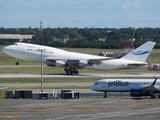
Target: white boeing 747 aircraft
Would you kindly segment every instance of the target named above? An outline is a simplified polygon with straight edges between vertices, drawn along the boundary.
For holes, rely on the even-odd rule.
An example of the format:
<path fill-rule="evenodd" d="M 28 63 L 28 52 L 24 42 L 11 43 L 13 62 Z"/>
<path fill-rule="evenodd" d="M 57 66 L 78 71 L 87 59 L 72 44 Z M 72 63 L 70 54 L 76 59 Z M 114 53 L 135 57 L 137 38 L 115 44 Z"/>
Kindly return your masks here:
<path fill-rule="evenodd" d="M 106 98 L 107 96 L 107 92 L 130 92 L 130 95 L 133 97 L 150 96 L 152 97 L 150 98 L 156 98 L 155 94 L 157 93 L 159 94 L 158 96 L 160 99 L 160 81 L 157 81 L 157 77 L 155 80 L 147 79 L 125 79 L 121 80 L 119 79 L 115 80 L 114 78 L 114 80 L 110 79 L 103 79 L 96 82 L 92 85 L 91 86 L 90 88 L 95 91 L 103 92 L 105 93 L 104 97 Z"/>
<path fill-rule="evenodd" d="M 41 53 L 42 51 L 43 61 L 43 62 L 47 63 L 47 66 L 55 67 L 56 66 L 63 67 L 67 74 L 78 74 L 78 68 L 80 69 L 86 67 L 86 66 L 90 66 L 94 64 L 99 64 L 102 62 L 100 61 L 111 59 L 110 57 L 104 57 L 95 55 L 87 54 L 72 52 L 67 51 L 51 47 L 40 45 L 31 44 L 18 42 L 16 43 L 3 48 L 2 51 L 7 54 L 11 56 L 16 58 L 16 65 L 19 65 L 19 61 L 18 59 L 28 60 L 39 61 L 40 63 L 41 59 Z"/>
<path fill-rule="evenodd" d="M 143 66 L 148 64 L 149 63 L 145 62 L 147 58 L 151 52 L 153 48 L 156 43 L 154 42 L 146 42 L 146 43 L 142 45 L 128 54 L 123 57 L 119 59 L 112 59 L 109 57 L 105 57 L 87 54 L 72 52 L 67 51 L 52 47 L 45 46 L 32 44 L 24 43 L 16 43 L 12 45 L 5 47 L 2 49 L 5 53 L 17 59 L 16 64 L 17 65 L 19 65 L 18 59 L 31 60 L 37 61 L 41 61 L 41 51 L 43 51 L 43 62 L 47 63 L 47 66 L 56 67 L 54 66 L 59 66 L 64 67 L 64 69 L 66 72 L 66 74 L 79 74 L 78 69 L 84 68 L 93 69 L 119 69 L 138 68 L 139 66 Z"/>

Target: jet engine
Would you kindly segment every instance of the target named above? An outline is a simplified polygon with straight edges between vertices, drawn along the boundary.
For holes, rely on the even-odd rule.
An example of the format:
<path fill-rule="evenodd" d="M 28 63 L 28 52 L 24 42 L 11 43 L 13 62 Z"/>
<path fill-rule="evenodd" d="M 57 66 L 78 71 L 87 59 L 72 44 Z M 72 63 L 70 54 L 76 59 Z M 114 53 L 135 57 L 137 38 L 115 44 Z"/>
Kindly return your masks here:
<path fill-rule="evenodd" d="M 63 61 L 57 60 L 56 62 L 56 66 L 64 66 L 65 64 L 65 62 Z"/>
<path fill-rule="evenodd" d="M 54 62 L 47 62 L 47 66 L 53 67 L 57 66 L 60 67 L 65 65 L 65 62 L 63 61 L 58 60 Z"/>
<path fill-rule="evenodd" d="M 84 60 L 79 60 L 79 65 L 80 67 L 84 67 L 88 65 L 88 62 Z"/>
<path fill-rule="evenodd" d="M 47 66 L 51 67 L 55 67 L 56 66 L 55 62 L 47 62 Z"/>
<path fill-rule="evenodd" d="M 131 89 L 130 92 L 130 96 L 135 97 L 141 97 L 142 95 L 141 90 L 139 89 Z"/>

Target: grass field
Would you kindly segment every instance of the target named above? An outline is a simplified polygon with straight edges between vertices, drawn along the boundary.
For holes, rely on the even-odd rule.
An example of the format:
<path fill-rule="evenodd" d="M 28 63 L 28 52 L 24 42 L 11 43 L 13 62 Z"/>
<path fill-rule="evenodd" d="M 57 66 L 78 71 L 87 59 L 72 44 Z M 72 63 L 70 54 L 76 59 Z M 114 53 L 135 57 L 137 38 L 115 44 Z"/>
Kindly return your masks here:
<path fill-rule="evenodd" d="M 15 65 L 16 59 L 7 55 L 1 51 L 4 46 L 0 46 L 0 70 L 0 74 L 15 73 L 13 74 L 25 73 L 40 74 L 41 71 L 39 62 L 30 61 L 20 60 L 20 65 L 18 66 Z M 145 68 L 141 68 L 143 69 L 134 69 L 116 70 L 93 70 L 83 69 L 78 71 L 81 73 L 124 73 L 128 72 L 132 73 L 137 72 L 135 73 L 142 72 L 154 73 L 156 71 L 152 71 Z M 123 50 L 121 49 L 92 49 L 82 48 L 84 49 L 78 48 L 62 48 L 62 49 L 70 51 L 92 54 L 97 55 L 101 52 L 106 51 L 108 52 L 111 51 L 115 54 L 113 55 L 116 56 L 123 52 Z M 98 80 L 103 78 L 85 78 L 85 77 L 83 78 L 45 78 L 44 82 L 94 82 Z M 40 78 L 15 78 L 5 79 L 0 78 L 0 83 L 36 83 L 40 82 Z M 47 67 L 44 63 L 44 74 L 63 74 L 65 73 L 63 69 L 63 67 Z M 151 63 L 160 63 L 160 49 L 154 49 L 151 54 L 149 59 L 147 59 L 147 61 L 151 60 Z M 65 88 L 65 86 L 57 86 L 57 90 L 59 88 Z M 13 65 L 10 67 L 1 67 L 1 66 L 5 66 L 7 65 Z M 75 88 L 79 89 L 79 87 L 74 86 L 70 86 L 74 89 Z M 84 86 L 83 88 L 88 88 L 88 86 Z M 25 67 L 21 67 L 21 65 L 25 65 Z M 34 89 L 38 88 L 39 90 L 39 87 L 36 87 L 32 89 Z M 47 88 L 53 88 L 51 86 Z M 11 88 L 14 89 L 16 88 Z M 25 88 L 24 86 L 23 88 Z M 16 89 L 18 89 L 17 87 Z M 19 89 L 21 89 L 20 87 Z"/>

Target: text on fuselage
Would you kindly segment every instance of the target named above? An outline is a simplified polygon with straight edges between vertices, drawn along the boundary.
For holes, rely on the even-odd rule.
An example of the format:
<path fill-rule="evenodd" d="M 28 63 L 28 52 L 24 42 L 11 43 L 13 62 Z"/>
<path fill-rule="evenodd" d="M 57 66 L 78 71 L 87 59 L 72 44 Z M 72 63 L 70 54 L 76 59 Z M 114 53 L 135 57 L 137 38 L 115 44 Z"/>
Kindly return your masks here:
<path fill-rule="evenodd" d="M 40 50 L 38 49 L 36 49 L 31 46 L 27 46 L 27 51 L 29 51 L 40 52 Z M 43 51 L 43 53 L 53 54 L 54 53 L 49 51 L 45 50 L 47 51 Z"/>
<path fill-rule="evenodd" d="M 108 83 L 108 87 L 113 86 L 128 86 L 129 84 L 129 82 L 123 82 L 118 80 L 116 81 L 109 81 Z"/>

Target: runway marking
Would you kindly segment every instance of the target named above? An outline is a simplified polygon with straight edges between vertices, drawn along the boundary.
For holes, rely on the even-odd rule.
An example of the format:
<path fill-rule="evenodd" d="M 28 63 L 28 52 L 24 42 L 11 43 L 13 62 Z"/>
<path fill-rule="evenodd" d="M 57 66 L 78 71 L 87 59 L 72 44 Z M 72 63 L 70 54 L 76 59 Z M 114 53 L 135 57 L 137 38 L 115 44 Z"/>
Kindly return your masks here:
<path fill-rule="evenodd" d="M 153 104 L 147 103 L 149 104 L 142 104 L 142 106 L 154 106 L 154 104 Z"/>
<path fill-rule="evenodd" d="M 31 84 L 27 84 L 27 86 L 34 86 Z"/>
<path fill-rule="evenodd" d="M 3 118 L 1 119 L 6 119 L 15 120 L 19 118 L 19 116 L 12 116 L 4 115 L 0 115 L 0 119 Z"/>
<path fill-rule="evenodd" d="M 73 103 L 79 102 L 83 102 L 79 99 L 74 99 L 66 101 L 69 102 L 70 103 L 71 101 L 71 103 L 75 102 Z"/>
<path fill-rule="evenodd" d="M 158 108 L 152 108 L 137 110 L 120 111 L 113 112 L 101 113 L 85 114 L 72 115 L 68 116 L 62 116 L 53 118 L 45 119 L 48 120 L 53 120 L 66 119 L 71 118 L 69 119 L 77 118 L 83 120 L 92 120 L 101 119 L 113 117 L 117 117 L 120 116 L 118 117 L 129 116 L 135 115 L 150 114 L 148 113 L 152 114 L 155 113 L 159 113 L 160 111 L 157 110 L 160 110 L 160 107 L 156 107 Z"/>

